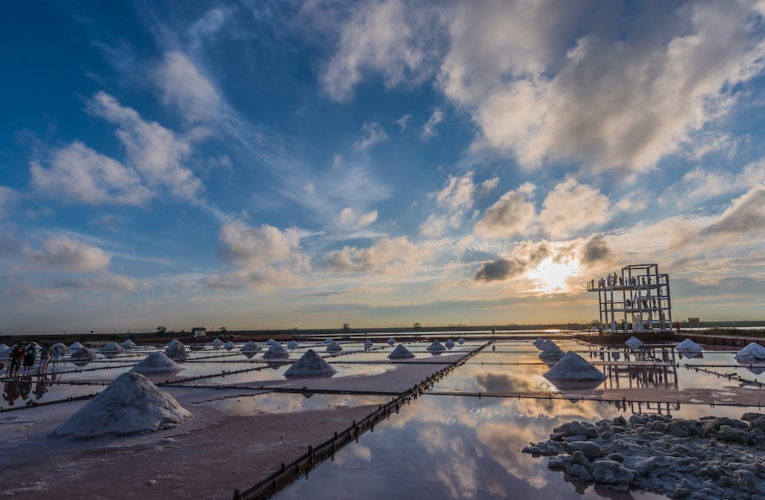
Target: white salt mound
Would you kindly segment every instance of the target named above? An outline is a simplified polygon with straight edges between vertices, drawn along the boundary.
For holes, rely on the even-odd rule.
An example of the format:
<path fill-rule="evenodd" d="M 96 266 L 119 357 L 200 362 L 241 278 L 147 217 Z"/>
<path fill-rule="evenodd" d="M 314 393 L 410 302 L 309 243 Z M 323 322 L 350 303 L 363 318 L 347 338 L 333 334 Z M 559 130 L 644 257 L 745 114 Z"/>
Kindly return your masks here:
<path fill-rule="evenodd" d="M 399 344 L 388 356 L 389 359 L 410 359 L 416 356 L 403 345 L 404 344 Z"/>
<path fill-rule="evenodd" d="M 177 344 L 183 344 L 178 340 L 176 339 L 172 339 L 166 346 L 166 347 L 170 347 Z"/>
<path fill-rule="evenodd" d="M 327 346 L 326 350 L 329 352 L 338 352 L 343 350 L 342 346 L 334 340 L 332 343 Z"/>
<path fill-rule="evenodd" d="M 261 349 L 256 343 L 252 341 L 248 341 L 241 349 L 240 351 L 243 352 L 250 352 L 252 353 L 261 351 Z"/>
<path fill-rule="evenodd" d="M 51 350 L 53 350 L 58 349 L 60 353 L 65 353 L 68 351 L 68 347 L 65 344 L 61 343 L 57 343 L 51 346 Z M 0 349 L 1 351 L 4 344 L 0 345 Z"/>
<path fill-rule="evenodd" d="M 335 341 L 334 340 L 328 337 L 324 341 L 325 344 L 330 344 Z"/>
<path fill-rule="evenodd" d="M 367 339 L 364 344 L 364 345 L 366 348 L 370 348 L 373 347 L 373 342 L 371 340 Z"/>
<path fill-rule="evenodd" d="M 392 338 L 389 338 L 386 342 L 390 345 L 392 346 L 396 342 L 394 338 L 390 337 Z"/>
<path fill-rule="evenodd" d="M 91 349 L 86 348 L 82 347 L 75 351 L 70 357 L 74 359 L 93 360 L 95 357 L 95 352 Z"/>
<path fill-rule="evenodd" d="M 230 350 L 234 348 L 235 346 L 235 344 L 233 342 L 229 341 L 225 343 L 224 346 L 227 350 Z"/>
<path fill-rule="evenodd" d="M 765 348 L 758 343 L 752 342 L 745 347 L 736 354 L 736 358 L 739 358 L 751 360 L 765 360 Z"/>
<path fill-rule="evenodd" d="M 433 352 L 438 351 L 442 351 L 446 350 L 446 349 L 443 344 L 441 344 L 438 340 L 434 340 L 431 345 L 427 347 L 427 350 Z"/>
<path fill-rule="evenodd" d="M 445 346 L 449 349 L 451 350 L 454 347 L 455 343 L 450 339 L 449 339 L 445 342 Z"/>
<path fill-rule="evenodd" d="M 462 345 L 467 341 L 462 337 L 460 337 L 457 342 L 461 345 Z"/>
<path fill-rule="evenodd" d="M 137 346 L 136 345 L 136 344 L 129 339 L 128 339 L 119 345 L 124 349 L 132 349 Z"/>
<path fill-rule="evenodd" d="M 543 348 L 547 341 L 544 339 L 540 337 L 537 337 L 537 338 L 533 343 L 534 346 L 541 350 Z"/>
<path fill-rule="evenodd" d="M 310 348 L 306 353 L 285 372 L 285 377 L 290 378 L 296 378 L 319 377 L 330 376 L 336 374 L 336 369 L 329 364 L 319 355 Z"/>
<path fill-rule="evenodd" d="M 169 345 L 165 351 L 166 356 L 174 360 L 185 360 L 188 356 L 188 352 L 186 348 L 182 343 L 178 342 L 179 343 Z"/>
<path fill-rule="evenodd" d="M 143 432 L 151 432 L 178 426 L 192 415 L 177 403 L 174 398 L 154 385 L 145 377 L 138 373 L 127 372 L 119 376 L 102 392 L 54 430 L 54 436 L 70 436 L 76 438 L 91 438 L 108 435 L 125 435 Z"/>
<path fill-rule="evenodd" d="M 281 344 L 276 343 L 276 344 L 271 345 L 271 347 L 264 353 L 263 358 L 266 359 L 271 359 L 288 358 L 289 354 L 284 348 Z"/>
<path fill-rule="evenodd" d="M 701 346 L 690 339 L 685 339 L 684 341 L 677 345 L 675 349 L 678 351 L 693 352 L 700 352 L 704 350 Z"/>
<path fill-rule="evenodd" d="M 555 380 L 589 381 L 592 380 L 605 380 L 606 376 L 583 358 L 574 352 L 570 351 L 547 372 L 543 376 L 548 379 Z"/>
<path fill-rule="evenodd" d="M 124 352 L 124 349 L 119 345 L 114 342 L 110 342 L 104 346 L 100 349 L 102 352 L 115 353 L 120 353 Z"/>
<path fill-rule="evenodd" d="M 277 344 L 277 340 L 276 342 L 273 338 L 271 338 L 266 342 L 268 345 L 272 345 Z"/>
<path fill-rule="evenodd" d="M 644 343 L 632 335 L 625 343 L 625 345 L 626 345 L 632 349 L 637 349 L 644 344 Z"/>
<path fill-rule="evenodd" d="M 541 353 L 539 354 L 539 358 L 545 360 L 551 360 L 560 358 L 564 357 L 565 353 L 553 342 L 549 341 L 543 348 Z"/>
<path fill-rule="evenodd" d="M 288 348 L 292 350 L 297 349 L 299 348 L 299 344 L 295 340 L 291 340 L 288 344 Z"/>
<path fill-rule="evenodd" d="M 221 347 L 225 344 L 218 338 L 217 338 L 212 341 L 212 346 L 216 349 L 222 348 Z"/>
<path fill-rule="evenodd" d="M 75 342 L 69 346 L 69 349 L 73 351 L 85 347 L 79 342 L 77 341 Z"/>
<path fill-rule="evenodd" d="M 183 370 L 181 366 L 168 357 L 162 352 L 153 352 L 129 371 L 140 373 L 149 373 L 172 372 Z"/>

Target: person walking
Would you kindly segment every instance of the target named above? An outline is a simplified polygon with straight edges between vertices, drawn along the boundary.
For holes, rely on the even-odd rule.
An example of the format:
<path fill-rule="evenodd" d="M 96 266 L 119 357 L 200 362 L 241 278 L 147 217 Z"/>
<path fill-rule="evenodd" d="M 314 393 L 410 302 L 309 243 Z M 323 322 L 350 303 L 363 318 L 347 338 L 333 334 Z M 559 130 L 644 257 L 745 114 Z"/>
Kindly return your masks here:
<path fill-rule="evenodd" d="M 44 372 L 47 368 L 50 361 L 50 357 L 51 355 L 49 347 L 46 345 L 41 346 L 40 358 L 40 362 L 38 368 L 38 372 Z"/>
<path fill-rule="evenodd" d="M 53 350 L 51 357 L 51 360 L 53 364 L 53 369 L 55 370 L 61 358 L 61 353 L 60 349 L 57 345 Z"/>

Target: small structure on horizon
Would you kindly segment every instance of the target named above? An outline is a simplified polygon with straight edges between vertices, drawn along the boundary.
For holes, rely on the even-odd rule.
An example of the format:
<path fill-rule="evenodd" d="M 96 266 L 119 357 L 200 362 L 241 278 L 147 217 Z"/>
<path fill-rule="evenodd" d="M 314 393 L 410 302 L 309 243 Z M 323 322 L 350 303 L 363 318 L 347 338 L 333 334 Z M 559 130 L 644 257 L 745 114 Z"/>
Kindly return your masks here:
<path fill-rule="evenodd" d="M 659 274 L 658 264 L 638 264 L 623 267 L 620 276 L 615 272 L 597 280 L 591 280 L 587 286 L 588 292 L 597 292 L 599 300 L 599 330 L 614 333 L 674 333 L 671 310 L 670 286 L 668 274 Z"/>
<path fill-rule="evenodd" d="M 206 337 L 207 333 L 207 329 L 204 327 L 194 327 L 190 330 L 194 338 L 202 337 Z"/>

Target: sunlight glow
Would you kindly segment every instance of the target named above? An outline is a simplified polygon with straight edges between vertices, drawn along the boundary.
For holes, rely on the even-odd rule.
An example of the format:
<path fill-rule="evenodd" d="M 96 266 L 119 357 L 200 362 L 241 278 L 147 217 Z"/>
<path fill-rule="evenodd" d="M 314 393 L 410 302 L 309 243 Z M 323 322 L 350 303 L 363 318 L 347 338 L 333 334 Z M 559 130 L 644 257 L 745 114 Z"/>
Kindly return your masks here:
<path fill-rule="evenodd" d="M 577 273 L 579 266 L 576 260 L 563 261 L 555 262 L 551 256 L 543 260 L 537 267 L 527 272 L 527 277 L 537 282 L 540 287 L 540 291 L 547 293 L 559 293 L 568 291 L 568 287 L 566 280 Z"/>

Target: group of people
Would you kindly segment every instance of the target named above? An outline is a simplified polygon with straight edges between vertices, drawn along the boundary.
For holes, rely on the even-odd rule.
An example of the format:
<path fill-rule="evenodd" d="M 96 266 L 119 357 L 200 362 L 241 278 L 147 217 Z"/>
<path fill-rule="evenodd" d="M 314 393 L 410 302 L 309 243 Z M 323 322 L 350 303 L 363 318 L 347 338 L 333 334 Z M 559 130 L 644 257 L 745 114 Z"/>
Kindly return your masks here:
<path fill-rule="evenodd" d="M 48 375 L 40 376 L 35 383 L 30 375 L 26 375 L 15 379 L 9 379 L 4 382 L 3 400 L 7 402 L 8 406 L 14 406 L 15 402 L 20 398 L 25 401 L 29 399 L 30 394 L 34 395 L 34 399 L 39 401 L 48 390 L 48 386 L 57 379 L 54 374 L 51 379 Z M 28 400 L 26 404 L 31 404 Z M 34 385 L 34 391 L 31 389 Z"/>
<path fill-rule="evenodd" d="M 626 286 L 650 285 L 652 282 L 651 276 L 631 277 L 625 278 L 620 275 L 619 277 L 615 271 L 612 275 L 610 274 L 604 278 L 600 278 L 598 282 L 599 287 L 602 288 L 628 285 Z M 591 282 L 591 287 L 595 289 L 595 281 L 594 278 Z"/>
<path fill-rule="evenodd" d="M 22 369 L 26 372 L 33 368 L 39 354 L 39 359 L 38 372 L 45 372 L 52 362 L 54 367 L 59 363 L 64 355 L 58 347 L 50 347 L 46 345 L 29 344 L 25 347 L 19 343 L 11 349 L 9 356 L 9 362 L 6 371 L 6 376 L 11 377 L 18 376 L 19 370 Z"/>

